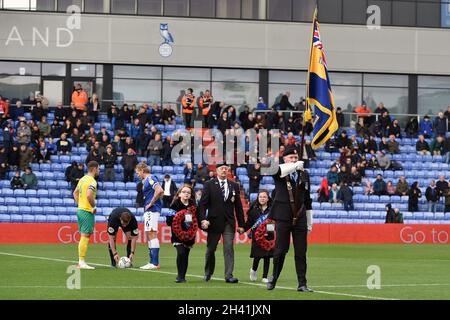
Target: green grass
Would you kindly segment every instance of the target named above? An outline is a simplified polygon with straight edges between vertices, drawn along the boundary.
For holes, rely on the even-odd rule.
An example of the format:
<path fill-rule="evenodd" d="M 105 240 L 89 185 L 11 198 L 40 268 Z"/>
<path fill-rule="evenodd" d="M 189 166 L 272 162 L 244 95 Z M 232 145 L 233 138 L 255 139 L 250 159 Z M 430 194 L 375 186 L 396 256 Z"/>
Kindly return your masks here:
<path fill-rule="evenodd" d="M 191 252 L 190 262 L 186 284 L 178 284 L 174 283 L 176 270 L 175 259 L 175 249 L 169 245 L 163 245 L 161 249 L 161 269 L 157 271 L 120 270 L 109 268 L 109 256 L 105 245 L 90 245 L 87 259 L 89 263 L 105 264 L 94 270 L 81 270 L 81 290 L 69 290 L 66 286 L 67 279 L 70 275 L 66 273 L 67 268 L 77 259 L 77 245 L 0 245 L 0 299 L 175 299 L 230 300 L 253 299 L 364 299 L 375 298 L 398 299 L 450 299 L 450 262 L 449 247 L 445 245 L 310 245 L 308 253 L 308 285 L 317 291 L 309 294 L 295 292 L 297 286 L 292 247 L 289 253 L 277 289 L 268 292 L 260 281 L 262 269 L 262 261 L 259 270 L 259 280 L 255 283 L 251 283 L 248 278 L 251 262 L 248 245 L 239 245 L 235 247 L 235 275 L 241 282 L 236 285 L 225 283 L 223 279 L 223 264 L 222 245 L 219 245 L 216 255 L 216 269 L 213 280 L 207 283 L 202 280 L 204 261 L 205 245 L 196 245 Z M 368 277 L 367 269 L 371 264 L 381 267 L 381 289 L 369 290 L 366 285 Z M 147 262 L 147 249 L 143 246 L 138 246 L 135 266 L 139 267 Z M 56 261 L 9 255 L 3 253 L 63 260 L 68 261 Z M 118 252 L 123 253 L 125 248 L 121 245 Z"/>

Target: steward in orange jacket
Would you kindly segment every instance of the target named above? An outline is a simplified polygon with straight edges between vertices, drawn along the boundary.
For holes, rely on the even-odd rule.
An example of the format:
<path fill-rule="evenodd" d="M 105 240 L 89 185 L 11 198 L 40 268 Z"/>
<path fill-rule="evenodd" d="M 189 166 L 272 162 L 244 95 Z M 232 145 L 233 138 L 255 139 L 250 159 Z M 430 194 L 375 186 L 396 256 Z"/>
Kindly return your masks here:
<path fill-rule="evenodd" d="M 194 110 L 196 103 L 196 98 L 193 93 L 193 89 L 188 87 L 187 92 L 183 97 L 182 100 L 182 111 L 184 118 L 186 127 L 189 128 L 191 127 L 192 114 Z"/>

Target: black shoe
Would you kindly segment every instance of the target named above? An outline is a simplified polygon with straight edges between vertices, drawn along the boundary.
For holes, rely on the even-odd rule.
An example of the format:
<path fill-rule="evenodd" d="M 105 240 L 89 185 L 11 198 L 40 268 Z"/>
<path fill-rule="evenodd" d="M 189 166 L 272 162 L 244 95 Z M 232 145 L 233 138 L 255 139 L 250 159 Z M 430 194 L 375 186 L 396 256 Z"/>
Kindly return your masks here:
<path fill-rule="evenodd" d="M 177 283 L 186 283 L 186 280 L 184 279 L 180 279 L 178 278 L 174 281 Z"/>
<path fill-rule="evenodd" d="M 301 286 L 300 285 L 297 289 L 297 291 L 302 292 L 314 292 L 313 290 L 309 288 L 305 285 Z"/>
<path fill-rule="evenodd" d="M 212 275 L 205 275 L 204 277 L 204 281 L 208 282 L 209 280 L 210 282 L 211 276 Z"/>
<path fill-rule="evenodd" d="M 268 282 L 267 285 L 267 289 L 269 290 L 273 290 L 275 288 L 276 284 L 276 282 L 270 281 L 272 282 Z"/>
<path fill-rule="evenodd" d="M 238 279 L 233 277 L 232 277 L 225 279 L 226 283 L 238 283 Z"/>

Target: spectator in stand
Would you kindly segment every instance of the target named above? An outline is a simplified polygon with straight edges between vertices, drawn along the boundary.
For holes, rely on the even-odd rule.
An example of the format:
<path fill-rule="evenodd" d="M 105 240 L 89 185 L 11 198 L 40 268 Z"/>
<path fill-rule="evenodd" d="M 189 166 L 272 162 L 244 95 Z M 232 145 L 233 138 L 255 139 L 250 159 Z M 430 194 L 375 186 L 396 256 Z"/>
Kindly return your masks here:
<path fill-rule="evenodd" d="M 426 138 L 431 138 L 433 134 L 433 125 L 428 115 L 425 115 L 423 119 L 420 121 L 419 128 L 419 134 L 424 136 Z"/>
<path fill-rule="evenodd" d="M 84 132 L 79 130 L 79 129 L 75 127 L 72 132 L 71 136 L 74 146 L 78 146 L 83 145 L 86 141 L 86 136 Z"/>
<path fill-rule="evenodd" d="M 121 156 L 122 155 L 123 145 L 122 141 L 118 135 L 115 135 L 114 138 L 113 142 L 111 144 L 115 153 L 117 156 Z"/>
<path fill-rule="evenodd" d="M 174 110 L 172 109 L 172 105 L 170 104 L 166 104 L 162 112 L 162 120 L 165 125 L 175 125 L 176 123 L 176 114 Z"/>
<path fill-rule="evenodd" d="M 59 120 L 54 119 L 53 124 L 52 122 L 50 136 L 53 138 L 57 138 L 61 136 L 62 132 L 62 127 L 58 121 Z"/>
<path fill-rule="evenodd" d="M 448 131 L 449 130 L 450 132 L 450 106 L 449 104 L 447 111 L 445 111 L 444 115 L 447 119 L 449 123 Z"/>
<path fill-rule="evenodd" d="M 89 153 L 85 161 L 86 165 L 91 161 L 95 161 L 100 164 L 102 160 L 102 154 L 98 149 L 94 148 L 89 152 Z"/>
<path fill-rule="evenodd" d="M 370 121 L 370 115 L 372 112 L 370 108 L 368 107 L 367 106 L 365 102 L 363 100 L 362 104 L 354 109 L 354 112 L 358 114 L 358 117 L 360 117 L 364 119 L 364 124 L 365 126 L 369 126 L 371 124 Z"/>
<path fill-rule="evenodd" d="M 416 143 L 416 150 L 419 155 L 429 155 L 431 154 L 429 145 L 428 144 L 426 140 L 425 142 L 425 138 L 423 134 L 421 134 L 420 136 L 419 134 L 419 139 Z"/>
<path fill-rule="evenodd" d="M 24 117 L 25 111 L 24 107 L 22 105 L 22 101 L 17 99 L 15 108 L 10 111 L 11 115 L 10 115 L 13 120 L 17 120 Z"/>
<path fill-rule="evenodd" d="M 192 127 L 192 117 L 196 104 L 196 97 L 193 93 L 193 89 L 192 88 L 188 88 L 186 94 L 183 96 L 181 104 L 182 104 L 182 111 L 184 119 L 184 123 L 188 129 Z"/>
<path fill-rule="evenodd" d="M 61 138 L 57 141 L 56 146 L 57 144 L 57 151 L 59 155 L 66 155 L 70 154 L 72 149 L 72 145 L 70 141 L 67 140 L 67 137 L 65 133 L 64 132 L 61 136 Z"/>
<path fill-rule="evenodd" d="M 136 208 L 139 208 L 144 207 L 144 195 L 142 189 L 143 189 L 143 185 L 142 181 L 139 181 L 136 185 L 136 189 L 137 193 L 135 203 Z"/>
<path fill-rule="evenodd" d="M 375 154 L 376 150 L 377 152 L 377 146 L 375 142 L 371 147 L 371 140 L 366 136 L 360 144 L 359 146 L 359 150 L 360 150 L 362 154 Z"/>
<path fill-rule="evenodd" d="M 437 189 L 435 181 L 436 180 L 432 179 L 430 184 L 427 188 L 425 194 L 428 204 L 428 212 L 431 212 L 436 213 L 436 205 L 439 201 L 440 197 L 440 192 L 438 188 Z"/>
<path fill-rule="evenodd" d="M 390 112 L 385 107 L 383 102 L 379 102 L 377 106 L 374 111 L 375 114 L 381 115 L 385 113 L 386 113 Z"/>
<path fill-rule="evenodd" d="M 397 119 L 395 119 L 394 121 L 393 119 L 392 125 L 387 128 L 388 130 L 387 132 L 389 136 L 394 135 L 394 137 L 399 138 L 401 139 L 402 137 L 401 133 L 401 129 L 399 125 L 399 123 Z"/>
<path fill-rule="evenodd" d="M 380 151 L 377 152 L 376 160 L 377 158 L 378 165 L 382 170 L 386 170 L 390 169 L 391 165 L 391 159 L 389 155 L 380 150 Z"/>
<path fill-rule="evenodd" d="M 5 179 L 7 171 L 8 171 L 8 155 L 4 146 L 0 146 L 0 180 L 1 180 Z"/>
<path fill-rule="evenodd" d="M 440 135 L 444 137 L 447 131 L 447 118 L 445 117 L 443 112 L 438 112 L 438 116 L 435 119 L 433 123 L 433 130 L 436 136 Z"/>
<path fill-rule="evenodd" d="M 339 188 L 337 183 L 333 183 L 329 191 L 329 202 L 334 203 L 338 203 L 339 201 Z"/>
<path fill-rule="evenodd" d="M 260 170 L 261 172 L 261 167 L 260 163 L 257 163 L 253 165 L 249 165 L 248 173 L 249 179 L 249 193 L 257 193 L 259 192 L 260 182 L 262 178 Z"/>
<path fill-rule="evenodd" d="M 149 164 L 150 166 L 157 165 L 157 166 L 161 165 L 162 152 L 163 148 L 163 144 L 161 140 L 161 135 L 157 134 L 154 139 L 150 141 L 148 146 Z"/>
<path fill-rule="evenodd" d="M 84 176 L 84 167 L 83 163 L 79 162 L 74 168 L 72 168 L 69 174 L 69 180 L 71 184 L 71 188 L 72 192 L 73 192 L 78 184 L 79 180 Z"/>
<path fill-rule="evenodd" d="M 48 137 L 48 141 L 46 145 L 47 146 L 47 150 L 49 151 L 51 155 L 55 155 L 57 152 L 57 148 L 56 144 L 51 136 L 49 139 Z"/>
<path fill-rule="evenodd" d="M 147 148 L 150 141 L 150 135 L 148 127 L 146 127 L 143 131 L 139 133 L 135 140 L 136 141 L 136 145 L 137 153 L 141 156 L 146 156 L 147 154 Z M 139 119 L 135 119 L 136 122 Z M 139 129 L 141 128 L 139 125 Z"/>
<path fill-rule="evenodd" d="M 385 223 L 393 223 L 394 215 L 394 209 L 393 209 L 391 204 L 390 203 L 385 206 L 386 212 L 386 218 Z"/>
<path fill-rule="evenodd" d="M 32 106 L 31 108 L 31 112 L 33 121 L 37 122 L 41 120 L 43 116 L 45 116 L 47 112 L 44 109 L 41 103 L 39 102 L 37 102 L 36 106 Z"/>
<path fill-rule="evenodd" d="M 12 146 L 14 143 L 14 135 L 13 122 L 10 120 L 8 120 L 3 123 L 3 133 L 2 131 L 3 137 L 3 145 L 8 152 L 11 150 Z"/>
<path fill-rule="evenodd" d="M 39 148 L 36 149 L 35 157 L 37 162 L 41 164 L 44 163 L 51 163 L 51 154 L 48 150 L 45 141 L 41 141 L 40 144 Z"/>
<path fill-rule="evenodd" d="M 133 123 L 130 127 L 129 132 L 129 136 L 133 138 L 135 141 L 138 138 L 142 131 L 141 132 L 141 127 L 139 123 L 139 119 L 137 118 L 135 119 L 134 119 Z"/>
<path fill-rule="evenodd" d="M 17 132 L 16 134 L 18 143 L 27 145 L 30 143 L 31 139 L 31 130 L 29 126 L 23 121 L 22 120 L 19 124 L 19 127 L 17 128 Z"/>
<path fill-rule="evenodd" d="M 320 203 L 325 202 L 329 202 L 330 198 L 329 193 L 329 189 L 330 189 L 326 178 L 325 176 L 322 180 L 321 185 L 317 191 L 318 195 L 317 201 Z"/>
<path fill-rule="evenodd" d="M 120 115 L 119 117 L 122 123 L 126 124 L 131 122 L 131 111 L 129 108 L 128 104 L 125 103 L 120 111 Z M 146 113 L 148 113 L 148 109 L 146 109 Z"/>
<path fill-rule="evenodd" d="M 19 168 L 20 164 L 20 152 L 19 147 L 17 144 L 13 144 L 12 149 L 8 154 L 7 152 L 8 158 L 8 163 L 10 170 L 16 170 Z"/>
<path fill-rule="evenodd" d="M 389 180 L 386 187 L 387 195 L 391 196 L 396 195 L 396 188 L 391 180 Z"/>
<path fill-rule="evenodd" d="M 215 101 L 211 106 L 208 117 L 208 128 L 213 128 L 218 126 L 218 121 L 220 117 L 221 111 L 225 104 L 224 103 L 224 102 Z"/>
<path fill-rule="evenodd" d="M 163 207 L 165 208 L 169 208 L 178 189 L 175 182 L 171 179 L 170 175 L 166 174 L 163 181 L 161 186 L 164 191 L 162 199 L 163 201 Z"/>
<path fill-rule="evenodd" d="M 257 110 L 268 110 L 267 104 L 265 103 L 263 98 L 261 97 L 258 98 L 258 103 L 256 109 Z"/>
<path fill-rule="evenodd" d="M 378 120 L 380 124 L 382 132 L 382 135 L 385 136 L 387 135 L 388 129 L 391 125 L 392 127 L 392 122 L 388 112 L 386 111 L 385 111 Z"/>
<path fill-rule="evenodd" d="M 379 196 L 388 194 L 387 193 L 386 190 L 386 184 L 381 175 L 382 174 L 378 174 L 376 179 L 373 184 L 373 186 L 374 194 Z"/>
<path fill-rule="evenodd" d="M 33 153 L 30 148 L 29 148 L 25 145 L 21 145 L 20 148 L 20 155 L 19 166 L 22 171 L 24 171 L 31 163 L 33 159 Z"/>
<path fill-rule="evenodd" d="M 70 176 L 71 170 L 77 167 L 77 162 L 75 161 L 73 161 L 70 166 L 66 167 L 65 172 L 65 177 L 67 182 L 70 182 Z"/>
<path fill-rule="evenodd" d="M 383 136 L 381 139 L 380 143 L 379 144 L 378 149 L 379 151 L 383 151 L 387 152 L 388 150 L 388 146 L 387 142 L 386 137 Z"/>
<path fill-rule="evenodd" d="M 446 138 L 444 144 L 445 164 L 450 164 L 450 136 Z M 450 128 L 450 124 L 449 122 L 449 126 Z"/>
<path fill-rule="evenodd" d="M 86 92 L 82 87 L 81 84 L 77 84 L 72 94 L 72 102 L 74 105 L 77 111 L 81 113 L 86 110 L 86 106 L 88 102 L 88 96 Z"/>
<path fill-rule="evenodd" d="M 12 189 L 14 190 L 18 189 L 22 189 L 24 188 L 24 184 L 20 175 L 20 171 L 18 170 L 16 170 L 15 174 L 11 180 L 10 184 Z"/>
<path fill-rule="evenodd" d="M 389 140 L 387 143 L 388 152 L 392 154 L 399 154 L 400 152 L 399 144 L 395 139 L 395 134 L 394 136 L 393 134 L 389 136 Z"/>
<path fill-rule="evenodd" d="M 440 156 L 445 154 L 445 141 L 443 136 L 442 135 L 438 135 L 433 141 L 431 144 L 430 151 L 431 149 L 431 154 L 435 156 Z"/>
<path fill-rule="evenodd" d="M 440 174 L 439 179 L 436 184 L 436 186 L 440 193 L 440 195 L 444 195 L 446 190 L 448 186 L 448 182 L 445 180 L 445 176 Z"/>
<path fill-rule="evenodd" d="M 341 183 L 341 186 L 338 193 L 338 199 L 343 202 L 344 206 L 344 210 L 348 211 L 353 210 L 354 210 L 353 199 L 353 192 L 351 188 L 349 187 L 347 183 Z"/>
<path fill-rule="evenodd" d="M 68 116 L 67 112 L 68 108 L 64 108 L 62 102 L 58 102 L 57 105 L 57 106 L 54 112 L 54 120 L 58 121 L 59 122 L 64 122 Z"/>
<path fill-rule="evenodd" d="M 444 203 L 445 205 L 444 212 L 450 212 L 450 182 L 449 182 L 446 189 L 445 190 L 443 194 L 444 198 Z"/>
<path fill-rule="evenodd" d="M 104 181 L 109 181 L 114 182 L 115 180 L 115 167 L 114 167 L 117 163 L 117 157 L 113 152 L 112 146 L 110 145 L 106 147 L 106 151 L 103 155 L 101 164 L 102 163 L 105 167 L 104 176 Z"/>
<path fill-rule="evenodd" d="M 195 178 L 196 183 L 203 184 L 207 181 L 209 176 L 209 172 L 208 167 L 204 165 L 201 163 L 199 163 L 195 172 L 194 178 Z"/>
<path fill-rule="evenodd" d="M 328 172 L 326 177 L 329 185 L 334 183 L 338 183 L 338 171 L 336 166 L 334 165 L 330 167 L 330 171 Z"/>
<path fill-rule="evenodd" d="M 186 163 L 183 173 L 185 175 L 184 182 L 186 184 L 193 185 L 195 184 L 194 171 L 193 166 L 191 162 L 187 162 L 189 163 Z"/>
<path fill-rule="evenodd" d="M 363 117 L 359 117 L 357 120 L 356 126 L 355 127 L 357 135 L 363 137 L 369 136 L 371 135 L 371 131 L 369 129 L 364 123 L 364 119 Z M 340 132 L 341 128 L 337 131 Z"/>
<path fill-rule="evenodd" d="M 419 188 L 419 184 L 417 181 L 412 184 L 408 194 L 409 198 L 408 199 L 408 211 L 411 212 L 417 212 L 418 210 L 418 199 L 422 197 L 421 191 Z"/>
<path fill-rule="evenodd" d="M 129 150 L 130 148 L 134 150 L 135 148 L 135 144 L 133 138 L 129 137 L 126 137 L 123 146 L 122 154 L 123 153 L 127 152 L 128 148 Z"/>
<path fill-rule="evenodd" d="M 153 125 L 159 124 L 163 124 L 162 117 L 162 113 L 161 109 L 156 102 L 152 105 L 151 114 L 151 121 Z"/>
<path fill-rule="evenodd" d="M 348 166 L 344 165 L 340 167 L 342 168 L 338 174 L 338 183 L 344 183 L 351 184 L 351 180 L 350 173 L 347 169 L 347 167 Z"/>
<path fill-rule="evenodd" d="M 45 116 L 44 115 L 41 119 L 40 123 L 38 125 L 39 131 L 41 136 L 46 137 L 48 137 L 49 136 L 51 131 L 51 127 L 47 122 L 47 117 Z"/>
<path fill-rule="evenodd" d="M 96 123 L 94 122 L 98 122 L 98 115 L 101 108 L 100 101 L 99 103 L 98 95 L 95 93 L 94 92 L 90 100 L 87 105 L 88 116 L 91 122 Z"/>
<path fill-rule="evenodd" d="M 405 176 L 400 176 L 396 188 L 396 194 L 400 196 L 404 196 L 408 195 L 409 191 L 409 186 L 405 178 Z"/>
<path fill-rule="evenodd" d="M 352 166 L 351 169 L 350 178 L 352 187 L 353 186 L 357 186 L 361 185 L 362 179 L 362 177 L 356 166 Z"/>
<path fill-rule="evenodd" d="M 228 116 L 228 114 L 227 112 L 223 112 L 221 117 L 218 121 L 218 129 L 224 136 L 226 131 L 227 130 L 231 128 L 231 123 L 232 123 Z"/>
<path fill-rule="evenodd" d="M 73 127 L 69 119 L 66 119 L 66 120 L 62 128 L 62 133 L 66 134 L 67 137 L 70 137 L 71 132 L 72 133 L 74 125 Z"/>
<path fill-rule="evenodd" d="M 30 168 L 29 166 L 25 168 L 25 172 L 23 173 L 21 178 L 23 182 L 24 185 L 24 189 L 37 189 L 38 183 L 37 177 L 36 176 L 32 171 L 31 166 Z"/>
<path fill-rule="evenodd" d="M 35 124 L 33 124 L 31 132 L 31 138 L 30 145 L 33 149 L 38 147 L 38 144 L 41 137 L 39 129 L 37 125 Z"/>
<path fill-rule="evenodd" d="M 336 145 L 340 152 L 345 148 L 349 148 L 351 144 L 351 142 L 349 138 L 348 139 L 346 130 L 343 130 L 338 138 L 336 138 L 336 142 L 335 140 Z"/>
<path fill-rule="evenodd" d="M 342 109 L 341 107 L 337 107 L 336 110 L 336 117 L 339 128 L 343 128 L 345 125 L 345 117 L 342 111 Z"/>
<path fill-rule="evenodd" d="M 122 156 L 121 165 L 123 166 L 124 172 L 124 182 L 134 182 L 134 172 L 136 167 L 138 163 L 138 160 L 135 151 L 131 148 L 127 149 L 127 153 Z"/>
<path fill-rule="evenodd" d="M 161 165 L 166 166 L 172 166 L 173 164 L 171 155 L 173 148 L 175 144 L 170 135 L 167 135 L 166 138 L 163 143 L 162 156 L 162 158 Z"/>

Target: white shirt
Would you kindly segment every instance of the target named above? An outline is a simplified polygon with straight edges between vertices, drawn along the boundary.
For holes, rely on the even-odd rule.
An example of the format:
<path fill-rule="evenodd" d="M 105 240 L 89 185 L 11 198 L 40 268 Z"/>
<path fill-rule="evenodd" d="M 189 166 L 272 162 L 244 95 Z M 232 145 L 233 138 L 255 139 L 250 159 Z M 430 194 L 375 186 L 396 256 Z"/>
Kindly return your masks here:
<path fill-rule="evenodd" d="M 221 180 L 219 177 L 218 179 L 219 183 L 219 187 L 221 187 L 222 183 L 222 181 L 226 182 L 224 184 L 225 195 L 225 199 L 227 199 L 229 194 L 229 189 L 227 179 Z"/>
<path fill-rule="evenodd" d="M 165 180 L 164 189 L 164 196 L 171 196 L 170 192 L 171 180 L 170 178 L 169 180 Z"/>

